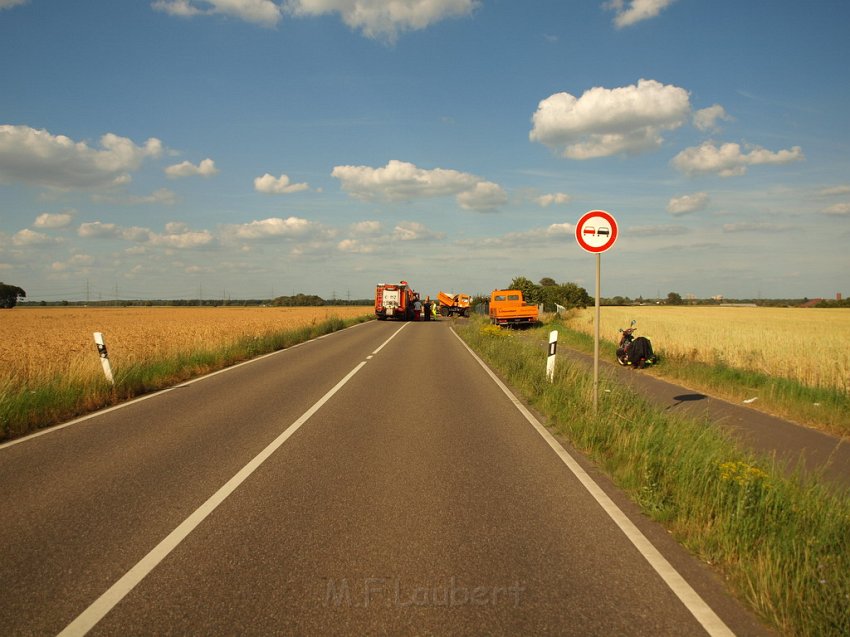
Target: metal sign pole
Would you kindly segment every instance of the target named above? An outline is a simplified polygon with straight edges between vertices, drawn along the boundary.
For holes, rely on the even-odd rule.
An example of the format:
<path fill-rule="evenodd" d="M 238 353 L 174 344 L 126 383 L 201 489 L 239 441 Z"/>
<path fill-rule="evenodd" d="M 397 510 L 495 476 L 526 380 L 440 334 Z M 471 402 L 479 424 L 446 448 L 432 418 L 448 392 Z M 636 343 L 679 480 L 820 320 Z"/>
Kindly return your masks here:
<path fill-rule="evenodd" d="M 600 273 L 601 265 L 601 253 L 596 253 L 595 299 L 594 339 L 594 367 L 593 390 L 593 404 L 594 416 L 598 411 L 598 396 L 599 374 L 599 353 L 600 331 L 600 285 L 601 277 Z"/>
<path fill-rule="evenodd" d="M 575 237 L 579 246 L 586 251 L 596 255 L 594 338 L 593 390 L 593 404 L 594 416 L 598 411 L 599 357 L 600 327 L 600 307 L 601 253 L 609 249 L 617 239 L 618 233 L 617 223 L 613 216 L 602 210 L 593 210 L 584 214 L 579 220 L 575 227 Z"/>

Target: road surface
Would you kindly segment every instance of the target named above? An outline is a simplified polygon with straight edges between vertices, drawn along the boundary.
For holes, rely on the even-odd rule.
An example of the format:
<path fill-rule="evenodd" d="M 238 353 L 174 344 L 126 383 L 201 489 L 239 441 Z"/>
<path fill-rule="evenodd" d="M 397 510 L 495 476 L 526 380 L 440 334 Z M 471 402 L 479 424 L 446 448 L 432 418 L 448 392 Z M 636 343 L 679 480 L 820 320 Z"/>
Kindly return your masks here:
<path fill-rule="evenodd" d="M 674 543 L 661 528 L 647 520 L 579 455 L 559 444 L 459 340 L 446 321 L 418 323 L 371 322 L 291 348 L 0 447 L 0 587 L 0 635 L 237 635 L 465 635 L 763 635 L 770 634 L 726 592 L 718 577 Z"/>

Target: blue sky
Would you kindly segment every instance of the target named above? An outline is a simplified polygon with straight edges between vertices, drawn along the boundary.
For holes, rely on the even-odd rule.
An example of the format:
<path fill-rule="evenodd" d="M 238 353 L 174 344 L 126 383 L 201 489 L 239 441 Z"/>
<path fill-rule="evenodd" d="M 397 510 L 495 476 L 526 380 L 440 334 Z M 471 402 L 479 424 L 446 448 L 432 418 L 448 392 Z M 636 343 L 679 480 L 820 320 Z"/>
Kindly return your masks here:
<path fill-rule="evenodd" d="M 593 294 L 595 258 L 578 247 L 573 226 L 588 210 L 605 209 L 617 219 L 620 237 L 602 257 L 602 296 L 722 295 L 728 298 L 850 296 L 850 151 L 850 4 L 843 0 L 714 0 L 392 0 L 0 0 L 0 280 L 23 287 L 31 300 L 134 298 L 264 298 L 301 292 L 339 298 L 369 298 L 378 282 L 406 279 L 425 295 L 441 290 L 486 293 L 518 276 L 576 282 Z"/>

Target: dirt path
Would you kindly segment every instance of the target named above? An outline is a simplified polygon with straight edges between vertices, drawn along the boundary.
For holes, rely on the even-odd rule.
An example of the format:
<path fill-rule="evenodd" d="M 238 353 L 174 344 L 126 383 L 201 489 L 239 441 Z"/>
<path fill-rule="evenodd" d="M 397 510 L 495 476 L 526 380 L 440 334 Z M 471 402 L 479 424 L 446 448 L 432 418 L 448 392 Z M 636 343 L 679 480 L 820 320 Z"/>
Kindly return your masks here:
<path fill-rule="evenodd" d="M 601 368 L 640 391 L 649 399 L 670 412 L 687 412 L 696 416 L 706 415 L 714 422 L 729 429 L 744 446 L 761 455 L 772 456 L 790 472 L 799 466 L 803 470 L 820 474 L 826 481 L 850 492 L 850 440 L 824 433 L 756 410 L 741 404 L 737 404 L 677 385 L 640 370 L 622 367 L 600 359 Z M 558 352 L 592 366 L 592 356 L 563 347 Z"/>

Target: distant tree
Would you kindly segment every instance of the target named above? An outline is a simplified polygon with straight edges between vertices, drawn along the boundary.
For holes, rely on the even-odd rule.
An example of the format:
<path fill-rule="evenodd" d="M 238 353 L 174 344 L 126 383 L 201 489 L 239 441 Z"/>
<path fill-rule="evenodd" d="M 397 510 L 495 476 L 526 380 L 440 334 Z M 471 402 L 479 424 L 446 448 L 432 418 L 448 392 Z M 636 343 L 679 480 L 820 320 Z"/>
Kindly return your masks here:
<path fill-rule="evenodd" d="M 26 298 L 26 292 L 18 286 L 10 285 L 0 282 L 0 308 L 7 309 L 15 307 L 19 298 Z"/>
<path fill-rule="evenodd" d="M 666 303 L 669 305 L 683 305 L 683 300 L 680 294 L 675 292 L 671 292 L 667 294 L 667 299 Z"/>
<path fill-rule="evenodd" d="M 560 284 L 550 277 L 543 277 L 538 286 L 526 277 L 518 276 L 513 279 L 507 289 L 518 289 L 522 291 L 525 302 L 535 304 L 542 304 L 545 311 L 555 311 L 557 304 L 569 308 L 586 307 L 593 302 L 585 289 L 574 283 L 566 283 Z"/>
<path fill-rule="evenodd" d="M 513 279 L 507 289 L 517 289 L 522 291 L 524 301 L 527 303 L 540 303 L 542 300 L 542 295 L 539 287 L 526 277 L 518 276 Z"/>
<path fill-rule="evenodd" d="M 566 283 L 558 286 L 558 298 L 560 304 L 568 308 L 585 308 L 594 302 L 593 300 L 584 288 L 574 283 Z"/>

